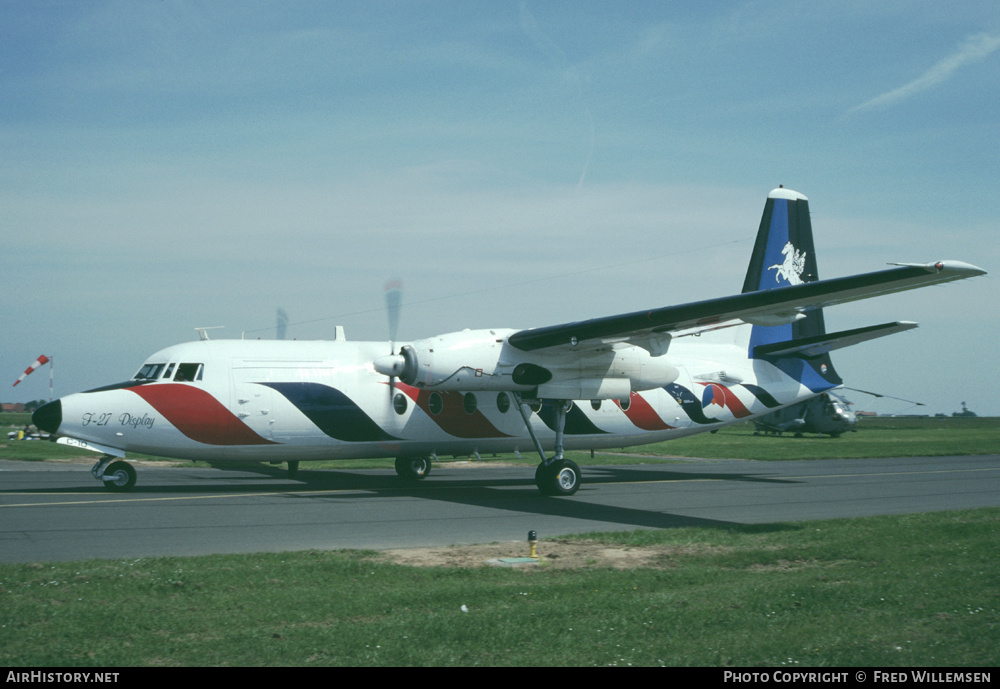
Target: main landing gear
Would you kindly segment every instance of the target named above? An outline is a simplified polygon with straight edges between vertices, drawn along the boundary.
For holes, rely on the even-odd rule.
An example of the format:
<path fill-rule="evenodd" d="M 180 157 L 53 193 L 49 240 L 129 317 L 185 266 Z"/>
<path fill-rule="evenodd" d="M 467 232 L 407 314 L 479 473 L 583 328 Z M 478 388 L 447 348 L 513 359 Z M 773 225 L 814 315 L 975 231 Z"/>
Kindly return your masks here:
<path fill-rule="evenodd" d="M 405 480 L 412 481 L 421 480 L 425 479 L 430 472 L 432 466 L 430 457 L 416 456 L 412 457 L 398 457 L 395 461 L 395 468 L 397 475 Z"/>
<path fill-rule="evenodd" d="M 535 471 L 535 482 L 542 494 L 550 496 L 567 496 L 575 494 L 580 487 L 581 477 L 580 467 L 574 462 L 564 458 L 564 436 L 566 416 L 572 405 L 571 400 L 554 400 L 556 414 L 555 423 L 555 454 L 548 458 L 531 424 L 531 409 L 515 392 L 514 397 L 529 434 L 542 461 Z"/>
<path fill-rule="evenodd" d="M 129 491 L 135 486 L 137 475 L 133 466 L 127 462 L 119 460 L 116 456 L 105 455 L 95 464 L 91 471 L 94 478 L 103 482 L 106 489 L 117 492 L 124 492 Z"/>
<path fill-rule="evenodd" d="M 531 409 L 515 392 L 514 397 L 529 434 L 542 461 L 535 471 L 535 482 L 542 494 L 550 496 L 568 496 L 577 493 L 581 483 L 581 471 L 576 463 L 564 457 L 564 433 L 567 413 L 572 407 L 572 400 L 553 400 L 556 412 L 555 428 L 556 432 L 555 454 L 548 458 L 531 424 Z M 431 458 L 423 456 L 405 456 L 396 458 L 395 463 L 396 474 L 404 480 L 415 481 L 425 479 L 431 470 Z"/>

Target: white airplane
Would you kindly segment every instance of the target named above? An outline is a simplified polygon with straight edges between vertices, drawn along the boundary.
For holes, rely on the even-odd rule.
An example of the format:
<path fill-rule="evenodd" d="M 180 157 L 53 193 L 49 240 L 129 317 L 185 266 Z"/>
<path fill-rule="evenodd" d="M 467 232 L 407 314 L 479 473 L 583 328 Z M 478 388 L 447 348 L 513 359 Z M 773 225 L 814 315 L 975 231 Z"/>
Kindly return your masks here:
<path fill-rule="evenodd" d="M 293 476 L 300 461 L 395 456 L 397 474 L 408 479 L 425 479 L 436 456 L 535 451 L 542 457 L 534 480 L 544 495 L 572 495 L 580 488 L 581 470 L 563 451 L 641 445 L 714 430 L 792 405 L 842 386 L 828 352 L 915 327 L 915 322 L 894 322 L 826 334 L 823 307 L 984 274 L 983 269 L 958 261 L 904 264 L 880 271 L 819 281 L 806 196 L 780 187 L 768 195 L 742 294 L 527 330 L 502 329 L 464 330 L 407 343 L 346 341 L 339 327 L 333 341 L 214 341 L 206 339 L 163 349 L 150 357 L 130 381 L 60 398 L 39 408 L 31 419 L 60 442 L 104 454 L 91 473 L 110 490 L 131 490 L 137 478 L 133 466 L 120 460 L 128 452 L 212 462 L 286 462 Z"/>

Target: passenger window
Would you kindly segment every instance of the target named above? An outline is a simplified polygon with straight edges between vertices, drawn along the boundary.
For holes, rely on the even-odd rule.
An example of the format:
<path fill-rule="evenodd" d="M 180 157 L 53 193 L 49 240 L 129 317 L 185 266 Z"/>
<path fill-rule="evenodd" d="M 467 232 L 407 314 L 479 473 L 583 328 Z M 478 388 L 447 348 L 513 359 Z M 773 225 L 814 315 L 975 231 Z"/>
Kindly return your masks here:
<path fill-rule="evenodd" d="M 429 412 L 430 411 L 432 415 L 439 415 L 443 410 L 443 399 L 438 392 L 432 392 L 428 401 Z"/>
<path fill-rule="evenodd" d="M 473 393 L 466 393 L 463 398 L 463 402 L 464 408 L 467 414 L 473 414 L 477 409 L 478 404 L 477 399 Z"/>
<path fill-rule="evenodd" d="M 183 363 L 178 366 L 176 374 L 174 378 L 175 381 L 194 382 L 192 381 L 202 380 L 203 365 L 199 363 Z"/>
<path fill-rule="evenodd" d="M 504 392 L 499 392 L 497 398 L 497 408 L 501 413 L 505 413 L 509 410 L 510 406 L 510 401 L 508 395 Z"/>

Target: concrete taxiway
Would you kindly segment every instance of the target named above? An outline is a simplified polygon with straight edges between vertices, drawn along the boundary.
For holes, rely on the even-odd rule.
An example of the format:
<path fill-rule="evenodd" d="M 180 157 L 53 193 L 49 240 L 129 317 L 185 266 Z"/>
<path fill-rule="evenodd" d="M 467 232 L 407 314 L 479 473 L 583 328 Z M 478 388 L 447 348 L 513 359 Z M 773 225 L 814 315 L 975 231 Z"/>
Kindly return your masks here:
<path fill-rule="evenodd" d="M 495 467 L 485 463 L 436 465 L 429 478 L 417 485 L 404 483 L 390 470 L 310 470 L 306 463 L 294 481 L 275 468 L 260 471 L 140 466 L 138 486 L 130 493 L 109 493 L 89 475 L 89 465 L 0 461 L 0 562 L 31 562 L 318 549 L 387 549 L 525 540 L 530 529 L 543 538 L 569 533 L 783 522 L 1000 506 L 1000 455 L 977 456 L 765 462 L 741 460 L 681 460 L 667 464 L 583 467 L 584 485 L 573 498 L 543 498 L 533 484 L 533 467 Z"/>

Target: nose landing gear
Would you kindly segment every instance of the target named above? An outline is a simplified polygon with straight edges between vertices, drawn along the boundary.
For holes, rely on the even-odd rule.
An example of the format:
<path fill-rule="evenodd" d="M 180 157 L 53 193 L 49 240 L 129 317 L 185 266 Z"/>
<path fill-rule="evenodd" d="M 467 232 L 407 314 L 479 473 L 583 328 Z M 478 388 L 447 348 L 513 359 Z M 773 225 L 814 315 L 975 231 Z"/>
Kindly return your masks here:
<path fill-rule="evenodd" d="M 124 492 L 129 491 L 135 486 L 137 475 L 133 466 L 127 462 L 119 460 L 116 456 L 106 455 L 94 465 L 91 471 L 94 478 L 103 482 L 106 489 L 116 492 Z"/>

